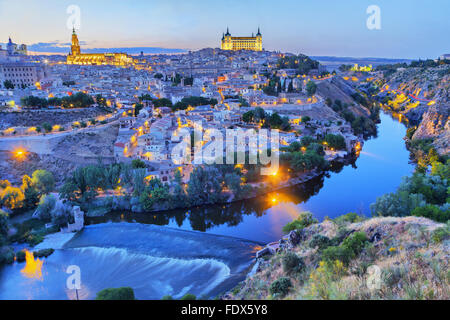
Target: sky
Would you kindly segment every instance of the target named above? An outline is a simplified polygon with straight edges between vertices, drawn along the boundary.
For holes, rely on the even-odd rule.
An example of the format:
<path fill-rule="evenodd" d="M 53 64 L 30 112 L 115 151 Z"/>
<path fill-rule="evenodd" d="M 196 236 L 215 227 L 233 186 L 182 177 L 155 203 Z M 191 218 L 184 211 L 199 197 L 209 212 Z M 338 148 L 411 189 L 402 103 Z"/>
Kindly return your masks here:
<path fill-rule="evenodd" d="M 27 43 L 30 51 L 67 53 L 71 34 L 69 27 L 75 20 L 79 22 L 78 34 L 83 50 L 98 48 L 148 48 L 161 48 L 195 50 L 207 47 L 219 47 L 222 34 L 228 26 L 232 35 L 245 36 L 256 33 L 259 25 L 263 38 L 263 47 L 267 50 L 273 50 L 317 56 L 378 57 L 415 59 L 435 58 L 444 53 L 450 53 L 450 1 L 446 0 L 289 0 L 278 1 L 266 0 L 92 0 L 0 0 L 0 42 L 6 43 L 10 35 L 14 43 Z M 365 12 L 370 5 L 377 5 L 380 9 L 380 29 L 369 30 L 365 24 L 370 15 Z M 73 19 L 74 15 L 66 12 L 72 4 L 79 8 L 79 19 Z"/>

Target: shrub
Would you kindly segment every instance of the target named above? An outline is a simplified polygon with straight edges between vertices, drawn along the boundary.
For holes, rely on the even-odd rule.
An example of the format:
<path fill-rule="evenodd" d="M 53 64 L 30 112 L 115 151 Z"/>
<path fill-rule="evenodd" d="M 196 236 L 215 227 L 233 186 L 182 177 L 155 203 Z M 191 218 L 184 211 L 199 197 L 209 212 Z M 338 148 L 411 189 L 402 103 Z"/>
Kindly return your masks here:
<path fill-rule="evenodd" d="M 146 168 L 145 162 L 139 159 L 133 159 L 131 165 L 132 163 L 132 168 L 135 169 L 142 168 Z"/>
<path fill-rule="evenodd" d="M 22 251 L 18 251 L 16 254 L 16 261 L 20 262 L 24 262 L 25 260 L 25 251 L 21 250 Z"/>
<path fill-rule="evenodd" d="M 122 287 L 118 288 L 110 288 L 102 290 L 101 291 L 97 293 L 96 300 L 135 300 L 134 292 L 132 288 L 130 287 Z"/>
<path fill-rule="evenodd" d="M 2 210 L 0 208 L 0 247 L 3 246 L 6 241 L 6 239 L 8 235 L 9 228 L 8 223 L 8 214 Z"/>
<path fill-rule="evenodd" d="M 317 246 L 319 250 L 322 250 L 331 245 L 331 240 L 327 237 L 319 234 L 315 234 L 309 243 L 309 246 L 312 248 L 316 248 Z"/>
<path fill-rule="evenodd" d="M 3 264 L 12 264 L 14 261 L 14 251 L 9 247 L 3 247 L 5 248 L 0 248 L 0 266 Z"/>
<path fill-rule="evenodd" d="M 289 289 L 292 285 L 292 284 L 289 278 L 285 277 L 281 277 L 273 282 L 270 286 L 270 293 L 275 296 L 282 296 L 286 295 L 289 291 Z"/>
<path fill-rule="evenodd" d="M 173 297 L 170 295 L 166 295 L 162 297 L 161 300 L 173 300 Z"/>
<path fill-rule="evenodd" d="M 357 213 L 351 212 L 344 215 L 338 217 L 333 220 L 336 224 L 341 225 L 346 223 L 346 222 L 350 223 L 361 222 L 365 220 L 366 219 L 362 216 L 359 216 Z"/>
<path fill-rule="evenodd" d="M 55 196 L 51 195 L 43 195 L 40 200 L 38 206 L 36 210 L 36 216 L 40 219 L 44 221 L 50 221 L 51 219 L 51 213 L 56 204 L 56 200 Z"/>
<path fill-rule="evenodd" d="M 193 294 L 188 293 L 186 294 L 182 297 L 181 296 L 180 300 L 196 300 L 196 296 Z"/>
<path fill-rule="evenodd" d="M 333 263 L 337 260 L 340 261 L 346 265 L 350 262 L 353 257 L 353 255 L 352 251 L 345 247 L 341 246 L 331 246 L 322 251 L 322 259 L 327 262 L 329 263 Z"/>
<path fill-rule="evenodd" d="M 440 243 L 450 238 L 450 226 L 448 223 L 447 226 L 435 229 L 432 234 L 432 241 L 436 243 Z"/>
<path fill-rule="evenodd" d="M 33 252 L 33 256 L 36 258 L 47 257 L 51 255 L 54 251 L 55 250 L 50 248 L 48 249 L 43 249 Z"/>
<path fill-rule="evenodd" d="M 318 223 L 318 220 L 314 218 L 311 212 L 305 211 L 306 212 L 301 212 L 297 218 L 293 221 L 287 224 L 283 227 L 283 231 L 284 233 L 288 233 L 291 231 L 305 228 L 312 224 Z"/>
<path fill-rule="evenodd" d="M 442 210 L 438 207 L 434 205 L 427 205 L 425 206 L 417 207 L 413 210 L 411 214 L 414 216 L 429 218 L 430 219 L 439 222 L 447 222 L 450 218 L 450 210 Z"/>
<path fill-rule="evenodd" d="M 283 256 L 282 261 L 283 268 L 284 272 L 288 273 L 292 273 L 299 272 L 303 270 L 305 266 L 303 259 L 292 252 L 288 252 Z"/>
<path fill-rule="evenodd" d="M 358 256 L 361 252 L 367 243 L 369 241 L 365 232 L 356 232 L 345 239 L 343 240 L 342 246 L 352 251 L 354 257 Z"/>

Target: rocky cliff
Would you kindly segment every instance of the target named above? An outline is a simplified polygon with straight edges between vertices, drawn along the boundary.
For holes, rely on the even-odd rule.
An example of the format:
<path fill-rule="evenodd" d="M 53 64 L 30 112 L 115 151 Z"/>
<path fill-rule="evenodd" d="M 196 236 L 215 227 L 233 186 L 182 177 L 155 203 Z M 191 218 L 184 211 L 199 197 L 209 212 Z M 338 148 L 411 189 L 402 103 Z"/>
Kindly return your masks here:
<path fill-rule="evenodd" d="M 450 125 L 449 121 L 450 117 L 450 104 L 441 104 L 432 106 L 428 110 L 423 113 L 422 119 L 413 136 L 413 140 L 416 139 L 422 139 L 433 138 L 433 144 L 439 154 L 450 154 Z"/>

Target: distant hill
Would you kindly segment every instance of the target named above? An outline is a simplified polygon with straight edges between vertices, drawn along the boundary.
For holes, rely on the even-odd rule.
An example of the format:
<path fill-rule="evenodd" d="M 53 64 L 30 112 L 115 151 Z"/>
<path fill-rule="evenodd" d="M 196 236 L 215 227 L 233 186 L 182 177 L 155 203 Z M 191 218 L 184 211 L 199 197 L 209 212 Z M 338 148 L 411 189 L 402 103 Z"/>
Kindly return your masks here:
<path fill-rule="evenodd" d="M 333 71 L 343 64 L 350 64 L 367 65 L 371 64 L 374 68 L 375 67 L 382 64 L 390 64 L 407 62 L 408 63 L 413 60 L 407 59 L 380 58 L 366 57 L 361 58 L 351 57 L 346 57 L 324 56 L 311 56 L 312 59 L 319 61 L 322 65 L 326 66 L 329 71 Z"/>

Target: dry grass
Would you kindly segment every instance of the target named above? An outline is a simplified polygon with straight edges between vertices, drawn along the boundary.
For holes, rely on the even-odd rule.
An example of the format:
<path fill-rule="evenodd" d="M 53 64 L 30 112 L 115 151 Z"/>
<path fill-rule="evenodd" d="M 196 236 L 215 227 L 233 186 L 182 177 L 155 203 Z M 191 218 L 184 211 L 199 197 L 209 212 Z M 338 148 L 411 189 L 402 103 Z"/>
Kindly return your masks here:
<path fill-rule="evenodd" d="M 450 299 L 449 240 L 435 244 L 431 239 L 432 232 L 443 225 L 424 218 L 414 217 L 397 218 L 393 217 L 385 218 L 373 218 L 368 220 L 339 227 L 332 221 L 326 221 L 306 228 L 303 233 L 308 236 L 301 243 L 293 248 L 283 250 L 265 261 L 261 260 L 258 272 L 247 279 L 231 293 L 226 295 L 226 299 L 273 299 L 269 291 L 270 283 L 281 277 L 290 277 L 292 286 L 289 292 L 283 299 L 446 299 Z M 313 235 L 319 233 L 331 238 L 337 235 L 343 229 L 347 232 L 365 231 L 371 241 L 358 257 L 354 259 L 346 266 L 338 261 L 327 263 L 321 261 L 321 255 L 317 248 L 309 248 L 309 242 Z M 287 275 L 283 271 L 282 260 L 285 250 L 291 251 L 304 258 L 307 267 L 300 273 Z M 367 282 L 372 279 L 376 279 L 376 287 L 371 287 Z M 376 272 L 374 272 L 371 266 L 376 266 Z"/>

